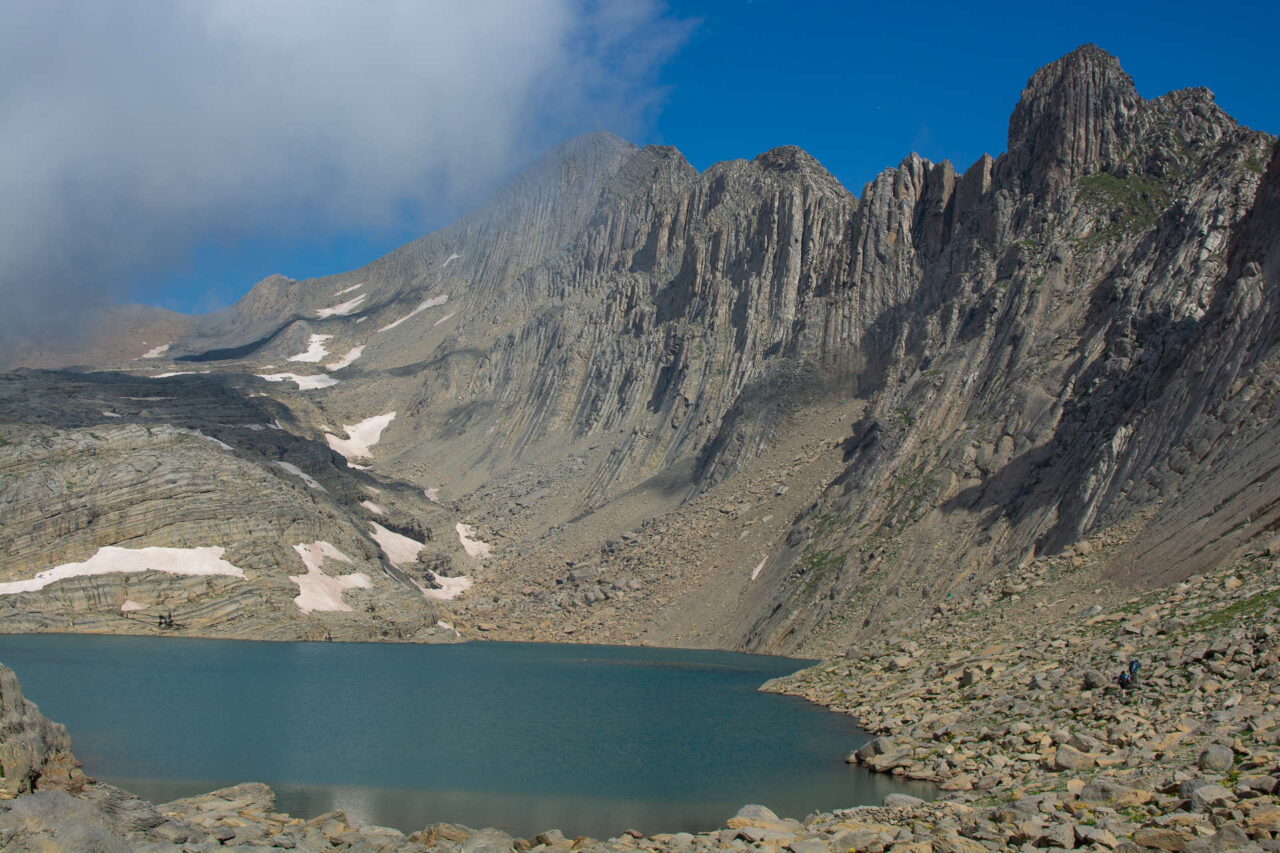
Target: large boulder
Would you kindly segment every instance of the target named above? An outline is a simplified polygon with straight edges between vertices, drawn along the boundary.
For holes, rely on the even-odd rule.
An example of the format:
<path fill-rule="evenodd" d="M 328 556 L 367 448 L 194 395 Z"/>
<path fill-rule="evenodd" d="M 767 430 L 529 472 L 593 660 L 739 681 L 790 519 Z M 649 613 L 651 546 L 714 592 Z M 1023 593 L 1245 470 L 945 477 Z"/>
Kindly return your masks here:
<path fill-rule="evenodd" d="M 8 799 L 37 790 L 60 790 L 78 793 L 90 781 L 81 770 L 71 751 L 71 741 L 64 726 L 46 719 L 35 704 L 26 699 L 13 671 L 0 663 L 0 799 Z"/>
<path fill-rule="evenodd" d="M 78 799 L 62 791 L 36 791 L 0 805 L 0 848 L 9 853 L 129 853 L 135 848 L 115 831 L 101 811 L 92 803 Z"/>

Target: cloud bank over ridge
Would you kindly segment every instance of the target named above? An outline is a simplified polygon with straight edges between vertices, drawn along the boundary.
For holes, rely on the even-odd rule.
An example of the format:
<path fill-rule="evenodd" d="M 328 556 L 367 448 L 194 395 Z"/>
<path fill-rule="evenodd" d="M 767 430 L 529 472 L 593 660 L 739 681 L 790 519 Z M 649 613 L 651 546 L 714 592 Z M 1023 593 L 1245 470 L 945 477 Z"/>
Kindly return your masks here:
<path fill-rule="evenodd" d="M 0 7 L 0 129 L 6 151 L 0 161 L 0 353 L 20 338 L 70 328 L 79 316 L 124 294 L 140 279 L 180 262 L 202 240 L 387 225 L 407 209 L 456 210 L 532 155 L 578 132 L 607 127 L 623 134 L 639 127 L 658 97 L 653 72 L 682 40 L 683 27 L 666 19 L 656 0 L 554 0 L 466 3 L 437 0 L 276 0 L 181 0 L 157 4 L 110 0 L 15 0 Z"/>

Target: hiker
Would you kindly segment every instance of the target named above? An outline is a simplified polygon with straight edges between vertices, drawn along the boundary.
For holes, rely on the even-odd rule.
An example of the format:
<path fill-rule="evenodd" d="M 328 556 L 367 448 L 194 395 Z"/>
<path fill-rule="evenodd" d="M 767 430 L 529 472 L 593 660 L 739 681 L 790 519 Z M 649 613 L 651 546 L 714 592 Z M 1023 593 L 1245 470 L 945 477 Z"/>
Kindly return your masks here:
<path fill-rule="evenodd" d="M 1123 670 L 1117 678 L 1117 682 L 1120 687 L 1125 690 L 1129 689 L 1132 684 L 1132 676 L 1128 670 Z"/>
<path fill-rule="evenodd" d="M 1128 663 L 1127 670 L 1133 683 L 1136 684 L 1138 680 L 1138 674 L 1140 667 L 1140 662 L 1136 659 L 1131 659 Z"/>

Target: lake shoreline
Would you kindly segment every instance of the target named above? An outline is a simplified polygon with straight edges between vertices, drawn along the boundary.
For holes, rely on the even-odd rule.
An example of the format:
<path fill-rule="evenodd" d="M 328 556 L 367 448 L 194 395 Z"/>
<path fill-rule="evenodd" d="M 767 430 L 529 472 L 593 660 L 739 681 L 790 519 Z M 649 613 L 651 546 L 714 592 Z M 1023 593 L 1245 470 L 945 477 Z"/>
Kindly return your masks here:
<path fill-rule="evenodd" d="M 891 794 L 884 804 L 810 814 L 802 820 L 778 816 L 762 806 L 747 806 L 717 830 L 700 833 L 625 833 L 607 840 L 569 839 L 554 830 L 521 840 L 500 832 L 437 823 L 409 835 L 385 828 L 353 826 L 348 815 L 334 812 L 306 822 L 267 811 L 269 792 L 256 788 L 208 794 L 173 809 L 165 825 L 199 819 L 220 831 L 236 821 L 252 824 L 251 832 L 300 833 L 293 849 L 316 850 L 356 844 L 375 850 L 454 853 L 658 851 L 684 853 L 750 849 L 783 853 L 841 853 L 846 850 L 920 853 L 1050 848 L 1107 851 L 1280 850 L 1280 614 L 1273 559 L 1246 560 L 1210 575 L 1096 607 L 1065 594 L 1082 586 L 1068 558 L 1027 565 L 997 582 L 991 595 L 862 654 L 838 657 L 769 682 L 764 689 L 792 694 L 858 719 L 876 736 L 848 759 L 879 773 L 936 781 L 943 795 L 931 802 Z M 1131 659 L 1141 663 L 1139 685 L 1127 690 L 1112 685 L 1111 674 Z M 163 850 L 204 851 L 186 842 Z"/>

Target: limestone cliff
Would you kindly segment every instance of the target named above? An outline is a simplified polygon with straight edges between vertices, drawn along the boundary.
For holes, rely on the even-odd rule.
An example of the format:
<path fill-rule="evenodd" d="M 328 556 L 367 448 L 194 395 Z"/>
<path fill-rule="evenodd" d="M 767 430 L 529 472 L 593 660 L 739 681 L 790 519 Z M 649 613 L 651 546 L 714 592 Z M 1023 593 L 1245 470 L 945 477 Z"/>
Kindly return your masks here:
<path fill-rule="evenodd" d="M 673 148 L 637 147 L 602 133 L 560 147 L 477 212 L 356 271 L 309 281 L 267 278 L 230 310 L 194 321 L 158 358 L 116 365 L 136 383 L 162 373 L 208 372 L 165 382 L 278 410 L 290 450 L 346 482 L 404 491 L 401 524 L 454 527 L 474 587 L 440 607 L 465 633 L 522 638 L 671 642 L 777 650 L 822 650 L 947 609 L 1007 569 L 1112 530 L 1106 567 L 1119 584 L 1162 582 L 1213 567 L 1277 525 L 1275 362 L 1279 170 L 1273 137 L 1239 126 L 1200 88 L 1143 100 L 1114 57 L 1087 45 L 1034 74 L 1013 111 L 1006 153 L 958 170 L 911 155 L 853 196 L 804 151 L 788 146 L 697 172 Z M 360 472 L 318 442 L 394 412 Z M 289 557 L 272 551 L 279 503 L 254 508 L 264 539 L 249 547 L 262 570 Z M 339 547 L 369 551 L 368 532 L 353 530 Z M 155 413 L 129 412 L 132 423 L 154 423 Z M 444 505 L 407 499 L 422 488 Z M 191 425 L 213 422 L 207 406 Z"/>

